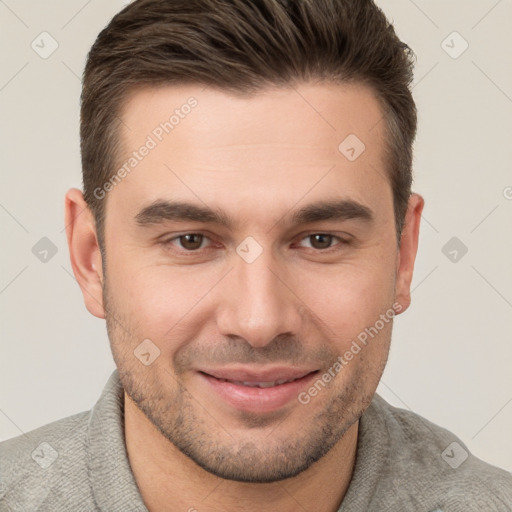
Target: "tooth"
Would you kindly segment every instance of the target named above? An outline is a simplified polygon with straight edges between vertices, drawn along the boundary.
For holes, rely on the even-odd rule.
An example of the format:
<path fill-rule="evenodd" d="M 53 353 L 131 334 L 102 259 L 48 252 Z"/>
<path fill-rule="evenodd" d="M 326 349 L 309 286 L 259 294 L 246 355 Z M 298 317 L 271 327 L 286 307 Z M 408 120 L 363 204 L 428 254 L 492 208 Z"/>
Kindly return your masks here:
<path fill-rule="evenodd" d="M 274 382 L 261 382 L 263 383 L 258 383 L 259 387 L 263 388 L 267 388 L 275 386 L 277 384 Z"/>
<path fill-rule="evenodd" d="M 251 382 L 246 381 L 242 382 L 234 382 L 235 384 L 242 385 L 250 387 L 256 387 L 265 388 L 272 387 L 276 385 L 276 381 L 268 382 Z"/>
<path fill-rule="evenodd" d="M 224 379 L 219 379 L 223 381 L 230 382 L 236 385 L 241 385 L 249 387 L 254 387 L 267 388 L 272 387 L 286 383 L 291 382 L 296 379 L 288 380 L 282 379 L 275 381 L 260 382 L 238 381 L 232 381 Z"/>

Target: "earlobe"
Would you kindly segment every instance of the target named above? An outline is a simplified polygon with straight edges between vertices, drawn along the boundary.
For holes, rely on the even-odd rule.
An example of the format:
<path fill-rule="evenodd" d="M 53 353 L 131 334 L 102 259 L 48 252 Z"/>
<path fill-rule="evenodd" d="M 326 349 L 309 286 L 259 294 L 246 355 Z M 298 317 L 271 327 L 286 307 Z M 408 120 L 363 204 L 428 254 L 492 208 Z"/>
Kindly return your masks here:
<path fill-rule="evenodd" d="M 81 289 L 86 307 L 90 313 L 99 318 L 105 318 L 103 304 L 103 270 L 100 249 L 98 243 L 93 215 L 86 203 L 80 190 L 76 189 L 70 189 L 65 196 L 65 214 L 66 232 L 71 264 L 76 279 Z"/>
<path fill-rule="evenodd" d="M 410 289 L 413 276 L 414 265 L 418 246 L 421 217 L 424 205 L 424 198 L 418 194 L 412 193 L 409 199 L 404 228 L 402 232 L 400 248 L 398 256 L 397 272 L 395 288 L 395 299 L 401 306 L 400 313 L 404 312 L 409 306 L 411 301 L 410 295 L 411 291 Z"/>

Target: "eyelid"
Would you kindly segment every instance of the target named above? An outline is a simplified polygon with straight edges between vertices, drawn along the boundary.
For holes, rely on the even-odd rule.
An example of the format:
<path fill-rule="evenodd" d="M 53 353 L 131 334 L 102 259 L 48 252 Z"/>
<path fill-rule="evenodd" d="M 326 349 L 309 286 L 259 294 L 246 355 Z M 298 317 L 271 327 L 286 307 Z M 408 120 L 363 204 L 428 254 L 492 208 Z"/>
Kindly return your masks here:
<path fill-rule="evenodd" d="M 170 238 L 166 238 L 161 242 L 164 246 L 171 245 L 176 248 L 175 250 L 181 254 L 199 254 L 200 252 L 211 248 L 214 242 L 211 237 L 206 234 L 199 231 L 189 231 L 176 234 Z M 325 249 L 316 249 L 313 247 L 305 247 L 306 249 L 310 249 L 316 252 L 329 252 L 330 250 L 334 250 L 339 246 L 347 245 L 351 243 L 352 236 L 347 233 L 343 234 L 350 239 L 348 240 L 340 235 L 327 231 L 312 231 L 310 232 L 299 234 L 299 243 L 315 235 L 323 235 L 331 237 L 339 242 Z M 192 250 L 188 250 L 184 248 L 180 248 L 177 244 L 171 243 L 187 235 L 199 235 L 203 237 L 203 242 L 207 239 L 210 243 L 205 247 Z"/>
<path fill-rule="evenodd" d="M 351 241 L 344 238 L 338 234 L 326 231 L 314 231 L 316 232 L 311 232 L 305 235 L 301 236 L 300 242 L 311 237 L 315 235 L 320 235 L 329 236 L 333 238 L 338 240 L 338 243 L 329 247 L 325 249 L 316 249 L 310 246 L 309 248 L 315 251 L 322 252 L 327 252 L 334 249 L 339 246 L 348 245 Z M 347 237 L 352 238 L 349 234 L 345 234 Z"/>
<path fill-rule="evenodd" d="M 201 232 L 197 231 L 191 231 L 187 232 L 180 233 L 175 235 L 170 238 L 163 239 L 161 243 L 165 246 L 170 245 L 175 246 L 180 253 L 187 253 L 191 254 L 198 253 L 203 250 L 211 246 L 213 241 L 211 237 Z M 199 235 L 203 237 L 203 242 L 208 239 L 210 242 L 209 246 L 193 250 L 188 250 L 184 248 L 180 248 L 178 245 L 171 243 L 178 240 L 182 237 L 187 235 Z"/>

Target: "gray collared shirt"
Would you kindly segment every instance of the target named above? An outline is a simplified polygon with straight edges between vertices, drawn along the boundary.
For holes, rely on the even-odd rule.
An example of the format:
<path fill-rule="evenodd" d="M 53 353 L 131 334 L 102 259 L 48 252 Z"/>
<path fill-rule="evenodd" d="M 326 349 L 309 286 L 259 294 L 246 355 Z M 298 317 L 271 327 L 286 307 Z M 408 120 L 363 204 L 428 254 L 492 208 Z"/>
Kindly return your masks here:
<path fill-rule="evenodd" d="M 459 512 L 483 511 L 512 512 L 512 477 L 509 473 L 484 463 L 469 453 L 465 445 L 454 435 L 411 412 L 392 407 L 376 394 L 360 421 L 356 463 L 349 488 L 338 512 L 408 511 L 421 512 Z M 131 470 L 126 451 L 124 435 L 124 396 L 118 373 L 114 370 L 95 406 L 91 410 L 52 423 L 0 444 L 0 511 L 24 511 L 57 512 L 64 511 L 147 512 Z"/>

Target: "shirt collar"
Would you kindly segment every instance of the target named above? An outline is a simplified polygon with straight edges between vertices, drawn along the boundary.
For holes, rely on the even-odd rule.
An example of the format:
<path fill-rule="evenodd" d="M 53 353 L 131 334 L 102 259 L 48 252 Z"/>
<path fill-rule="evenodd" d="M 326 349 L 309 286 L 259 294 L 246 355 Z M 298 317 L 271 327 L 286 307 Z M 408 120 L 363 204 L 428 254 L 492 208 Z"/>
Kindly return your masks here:
<path fill-rule="evenodd" d="M 87 432 L 87 462 L 90 480 L 94 497 L 98 508 L 105 511 L 118 510 L 128 510 L 136 512 L 147 512 L 147 511 L 136 483 L 128 460 L 124 434 L 124 391 L 120 382 L 117 370 L 115 370 L 110 377 L 99 399 L 91 411 Z"/>
<path fill-rule="evenodd" d="M 378 410 L 386 403 L 379 395 L 375 394 L 370 405 L 364 412 L 359 421 L 356 461 L 349 486 L 338 512 L 353 512 L 371 509 L 371 501 L 375 493 L 382 473 L 389 449 L 389 442 L 388 427 Z"/>

